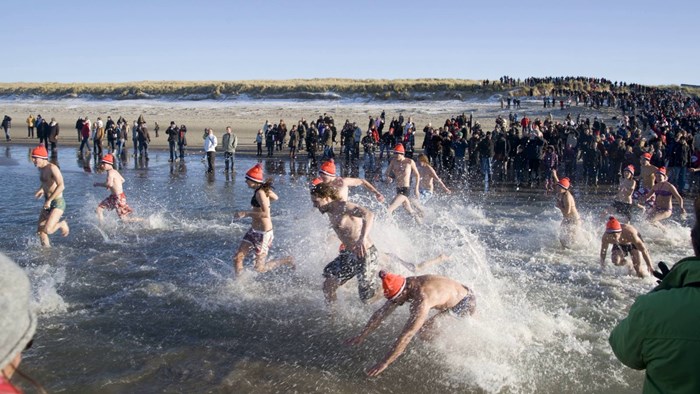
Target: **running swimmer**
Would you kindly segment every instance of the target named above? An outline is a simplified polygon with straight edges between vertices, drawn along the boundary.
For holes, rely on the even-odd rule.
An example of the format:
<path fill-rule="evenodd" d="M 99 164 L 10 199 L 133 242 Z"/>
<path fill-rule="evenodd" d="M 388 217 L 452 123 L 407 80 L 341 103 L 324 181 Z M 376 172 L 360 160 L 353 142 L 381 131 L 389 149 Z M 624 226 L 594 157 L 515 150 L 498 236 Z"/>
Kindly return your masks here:
<path fill-rule="evenodd" d="M 636 228 L 629 224 L 621 224 L 615 217 L 611 216 L 606 224 L 606 230 L 602 237 L 600 256 L 600 264 L 602 268 L 605 266 L 605 260 L 608 246 L 612 244 L 611 260 L 614 265 L 619 266 L 627 266 L 630 268 L 630 273 L 636 272 L 639 277 L 645 277 L 645 272 L 641 265 L 642 257 L 646 264 L 647 274 L 653 272 L 650 255 L 646 246 L 641 236 Z M 632 263 L 632 267 L 629 267 L 626 257 L 631 255 Z"/>
<path fill-rule="evenodd" d="M 476 299 L 472 290 L 465 286 L 449 278 L 435 275 L 427 275 L 406 277 L 382 271 L 378 274 L 382 281 L 383 288 L 387 302 L 373 314 L 360 334 L 345 341 L 347 345 L 357 345 L 362 343 L 373 331 L 377 329 L 384 319 L 406 302 L 410 302 L 410 316 L 403 330 L 399 335 L 386 356 L 367 371 L 368 376 L 378 376 L 403 353 L 411 340 L 417 333 L 421 339 L 430 339 L 433 326 L 438 319 L 447 315 L 451 315 L 458 318 L 467 317 L 474 314 L 476 306 Z M 432 317 L 428 316 L 433 309 L 437 311 Z"/>
<path fill-rule="evenodd" d="M 248 211 L 238 211 L 234 218 L 241 219 L 248 216 L 252 219 L 251 227 L 242 240 L 233 258 L 235 272 L 237 276 L 241 274 L 244 268 L 243 263 L 245 257 L 253 247 L 255 251 L 255 263 L 254 267 L 257 272 L 266 272 L 284 265 L 294 268 L 293 258 L 289 256 L 271 261 L 266 261 L 267 256 L 274 237 L 270 209 L 271 201 L 278 201 L 278 196 L 272 189 L 272 179 L 263 179 L 263 170 L 261 164 L 257 164 L 246 173 L 246 185 L 250 188 L 255 190 L 251 202 L 252 209 Z"/>
<path fill-rule="evenodd" d="M 61 229 L 61 232 L 64 237 L 69 235 L 69 227 L 66 220 L 59 221 L 65 210 L 66 206 L 65 201 L 62 194 L 65 188 L 62 175 L 60 169 L 55 165 L 48 161 L 48 153 L 44 145 L 40 145 L 33 149 L 31 155 L 32 161 L 39 171 L 41 185 L 35 194 L 35 198 L 44 197 L 44 203 L 39 218 L 37 232 L 43 247 L 51 247 L 48 235 L 54 233 L 57 229 Z"/>

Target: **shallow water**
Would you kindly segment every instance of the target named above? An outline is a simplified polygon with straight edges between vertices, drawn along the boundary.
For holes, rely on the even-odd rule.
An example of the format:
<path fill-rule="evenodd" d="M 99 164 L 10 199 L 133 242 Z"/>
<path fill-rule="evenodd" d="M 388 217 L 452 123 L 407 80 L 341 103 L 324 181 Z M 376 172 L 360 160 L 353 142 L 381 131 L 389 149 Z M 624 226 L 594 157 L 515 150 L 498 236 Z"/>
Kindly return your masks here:
<path fill-rule="evenodd" d="M 4 193 L 0 213 L 5 235 L 0 240 L 0 249 L 28 269 L 40 318 L 34 347 L 25 354 L 23 368 L 53 392 L 448 392 L 629 393 L 640 392 L 644 373 L 631 370 L 618 363 L 606 342 L 610 331 L 638 295 L 654 287 L 653 279 L 639 280 L 620 268 L 599 269 L 598 254 L 603 222 L 599 213 L 614 194 L 607 188 L 574 191 L 585 225 L 575 248 L 563 251 L 558 240 L 560 215 L 552 200 L 541 191 L 497 189 L 488 194 L 470 191 L 433 199 L 427 207 L 425 225 L 417 226 L 402 212 L 388 219 L 382 206 L 362 190 L 351 194 L 353 199 L 379 213 L 372 236 L 379 250 L 416 262 L 446 252 L 452 259 L 428 271 L 457 279 L 475 290 L 479 311 L 473 319 L 442 321 L 438 337 L 428 344 L 414 339 L 406 353 L 378 378 L 367 379 L 362 371 L 383 357 L 407 318 L 407 308 L 396 313 L 360 347 L 344 347 L 342 340 L 358 333 L 377 305 L 360 304 L 354 280 L 340 290 L 337 317 L 330 319 L 321 294 L 321 270 L 336 254 L 337 242 L 326 243 L 330 231 L 327 219 L 311 207 L 304 164 L 273 161 L 265 162 L 266 175 L 272 175 L 281 200 L 272 204 L 275 238 L 271 257 L 293 255 L 298 269 L 258 275 L 250 271 L 233 281 L 231 257 L 250 222 L 232 220 L 233 211 L 247 209 L 252 192 L 244 184 L 244 172 L 256 162 L 251 158 L 239 158 L 232 178 L 222 173 L 222 157 L 214 177 L 206 177 L 200 155 L 189 155 L 186 165 L 169 166 L 166 152 L 153 152 L 148 164 L 130 159 L 122 169 L 128 201 L 137 215 L 147 219 L 143 224 L 122 224 L 111 211 L 105 224 L 98 227 L 93 209 L 108 193 L 91 185 L 105 178 L 77 159 L 73 148 L 60 149 L 58 159 L 65 181 L 70 237 L 51 236 L 54 248 L 42 250 L 34 233 L 41 202 L 32 199 L 39 177 L 29 158 L 30 147 L 14 146 L 0 149 L 0 180 Z M 691 254 L 688 223 L 678 220 L 662 230 L 639 224 L 654 260 L 674 261 Z M 410 274 L 396 262 L 389 262 L 386 268 L 404 274 Z M 388 186 L 379 188 L 392 197 Z"/>

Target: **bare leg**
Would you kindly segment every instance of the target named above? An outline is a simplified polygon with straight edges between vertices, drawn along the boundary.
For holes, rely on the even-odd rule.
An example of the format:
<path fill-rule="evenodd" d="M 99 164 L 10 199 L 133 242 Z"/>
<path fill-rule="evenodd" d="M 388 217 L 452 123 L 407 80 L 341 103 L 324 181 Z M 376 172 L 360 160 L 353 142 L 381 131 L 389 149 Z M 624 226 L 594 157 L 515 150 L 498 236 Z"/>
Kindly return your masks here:
<path fill-rule="evenodd" d="M 332 306 L 337 300 L 337 296 L 336 292 L 340 284 L 338 280 L 334 278 L 325 278 L 323 285 L 323 290 L 325 299 L 327 303 Z"/>
<path fill-rule="evenodd" d="M 104 220 L 103 213 L 103 208 L 102 208 L 98 206 L 96 210 L 96 212 L 98 220 L 99 223 L 102 224 Z"/>
<path fill-rule="evenodd" d="M 403 204 L 404 200 L 408 200 L 405 196 L 401 195 L 398 195 L 394 197 L 394 198 L 387 209 L 387 213 L 391 215 L 393 212 L 395 210 L 400 206 Z"/>
<path fill-rule="evenodd" d="M 266 272 L 277 268 L 284 265 L 288 266 L 293 269 L 295 268 L 294 262 L 292 257 L 290 256 L 266 262 L 265 260 L 268 254 L 261 254 L 256 255 L 255 269 L 259 272 Z"/>
<path fill-rule="evenodd" d="M 441 263 L 449 259 L 450 257 L 451 256 L 441 253 L 436 257 L 417 264 L 416 265 L 416 270 L 421 271 L 422 271 L 428 268 Z"/>
<path fill-rule="evenodd" d="M 245 257 L 249 252 L 252 245 L 247 242 L 241 242 L 237 251 L 233 257 L 234 269 L 237 277 L 241 274 L 243 270 L 243 262 Z"/>
<path fill-rule="evenodd" d="M 47 234 L 45 228 L 48 216 L 48 211 L 42 209 L 38 222 L 37 233 L 40 239 L 41 245 L 44 247 L 51 247 L 50 242 Z"/>
<path fill-rule="evenodd" d="M 405 197 L 402 203 L 402 204 L 404 208 L 416 221 L 418 224 L 422 224 L 422 220 L 419 214 L 414 210 L 412 205 L 409 199 Z"/>
<path fill-rule="evenodd" d="M 53 234 L 56 230 L 60 228 L 63 236 L 67 236 L 69 233 L 69 226 L 65 220 L 58 222 L 64 211 L 59 209 L 54 208 L 50 212 L 44 228 L 45 234 Z"/>

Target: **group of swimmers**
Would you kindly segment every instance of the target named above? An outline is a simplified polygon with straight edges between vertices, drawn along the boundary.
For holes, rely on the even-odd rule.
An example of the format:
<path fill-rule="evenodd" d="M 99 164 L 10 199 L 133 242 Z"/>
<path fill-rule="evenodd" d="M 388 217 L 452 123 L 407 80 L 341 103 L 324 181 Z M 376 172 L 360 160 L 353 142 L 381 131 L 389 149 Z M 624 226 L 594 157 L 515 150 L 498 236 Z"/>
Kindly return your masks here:
<path fill-rule="evenodd" d="M 624 168 L 620 177 L 619 188 L 611 206 L 605 211 L 606 215 L 611 214 L 608 218 L 605 232 L 602 237 L 600 255 L 600 265 L 604 266 L 608 247 L 612 245 L 611 262 L 617 266 L 627 266 L 639 276 L 651 275 L 653 269 L 649 252 L 638 230 L 630 224 L 634 209 L 647 210 L 646 219 L 655 225 L 671 216 L 673 211 L 673 198 L 679 202 L 681 216 L 686 214 L 682 197 L 673 184 L 668 181 L 665 167 L 657 167 L 650 164 L 651 154 L 643 153 L 640 158 L 641 165 L 638 189 L 634 175 L 635 169 L 632 164 Z M 574 241 L 581 221 L 574 198 L 570 190 L 571 185 L 569 178 L 558 179 L 555 169 L 552 173 L 557 186 L 556 207 L 560 209 L 563 219 L 561 224 L 560 241 L 563 247 L 569 247 Z M 618 214 L 626 219 L 628 223 L 621 223 L 613 214 Z M 632 266 L 628 266 L 627 256 L 631 257 Z M 645 267 L 640 263 L 643 258 Z"/>
<path fill-rule="evenodd" d="M 387 302 L 370 319 L 361 334 L 348 340 L 347 344 L 359 344 L 397 307 L 407 302 L 411 304 L 410 321 L 384 359 L 368 370 L 370 376 L 377 376 L 403 352 L 413 336 L 418 334 L 423 338 L 429 338 L 431 329 L 437 319 L 448 314 L 466 316 L 473 314 L 476 306 L 474 293 L 468 288 L 449 278 L 433 275 L 411 276 L 407 277 L 380 270 L 380 259 L 394 259 L 413 272 L 421 270 L 447 259 L 443 254 L 419 264 L 408 263 L 393 255 L 379 253 L 369 235 L 374 223 L 374 215 L 369 209 L 348 201 L 349 188 L 363 186 L 375 195 L 379 202 L 384 202 L 384 197 L 368 180 L 337 177 L 335 163 L 331 160 L 320 165 L 319 176 L 311 183 L 310 196 L 314 207 L 328 216 L 332 227 L 341 242 L 340 254 L 324 268 L 322 289 L 326 301 L 332 306 L 335 302 L 337 289 L 351 279 L 357 277 L 359 297 L 365 303 L 376 301 L 381 294 L 378 290 L 381 282 Z M 267 256 L 274 238 L 270 209 L 271 202 L 279 198 L 272 188 L 272 180 L 264 177 L 262 165 L 258 163 L 245 173 L 245 182 L 254 192 L 250 202 L 251 209 L 235 212 L 235 219 L 252 218 L 251 226 L 242 239 L 232 259 L 236 276 L 244 271 L 244 259 L 250 252 L 254 252 L 254 269 L 259 272 L 266 272 L 284 266 L 294 269 L 295 265 L 291 256 L 268 261 Z M 48 152 L 42 144 L 31 150 L 31 157 L 40 174 L 40 188 L 35 194 L 36 198 L 45 197 L 37 231 L 43 246 L 50 246 L 49 235 L 60 229 L 63 236 L 68 236 L 70 230 L 67 221 L 61 219 L 66 207 L 63 193 L 65 186 L 60 169 L 49 161 Z M 401 206 L 414 215 L 418 201 L 409 199 L 411 179 L 415 179 L 415 195 L 426 198 L 432 195 L 434 181 L 438 182 L 447 193 L 451 192 L 430 167 L 426 157 L 418 167 L 413 160 L 406 157 L 403 145 L 397 144 L 393 149 L 394 156 L 386 171 L 386 178 L 396 183 L 396 195 L 389 205 L 389 213 Z M 142 220 L 129 216 L 133 211 L 127 204 L 123 188 L 124 179 L 115 168 L 115 160 L 113 154 L 106 154 L 100 160 L 100 168 L 106 172 L 106 181 L 93 183 L 95 187 L 104 187 L 110 190 L 110 195 L 99 204 L 96 210 L 97 217 L 102 223 L 104 210 L 115 210 L 120 219 L 127 221 Z M 430 310 L 438 310 L 437 314 L 430 317 Z"/>
<path fill-rule="evenodd" d="M 411 305 L 409 320 L 384 358 L 366 372 L 370 376 L 377 376 L 402 354 L 413 337 L 429 338 L 436 320 L 447 315 L 462 317 L 473 315 L 476 307 L 476 297 L 471 289 L 449 278 L 435 275 L 403 276 L 380 269 L 382 259 L 395 259 L 414 272 L 448 258 L 442 255 L 418 265 L 411 265 L 392 255 L 379 253 L 370 236 L 375 217 L 372 211 L 348 200 L 349 188 L 363 186 L 381 203 L 386 199 L 367 179 L 344 178 L 337 175 L 335 165 L 332 159 L 319 166 L 319 176 L 310 183 L 310 196 L 313 206 L 328 217 L 331 225 L 341 244 L 338 256 L 323 268 L 323 295 L 329 306 L 335 305 L 337 289 L 353 278 L 357 278 L 359 299 L 365 303 L 375 302 L 380 296 L 380 282 L 387 302 L 370 317 L 360 334 L 347 340 L 348 345 L 360 344 L 397 307 L 407 302 Z M 250 204 L 252 209 L 235 212 L 236 219 L 252 218 L 251 228 L 246 233 L 232 259 L 236 276 L 244 271 L 244 259 L 249 253 L 254 252 L 254 270 L 265 272 L 281 267 L 295 268 L 292 256 L 267 261 L 267 257 L 274 238 L 270 205 L 279 198 L 272 188 L 272 180 L 264 177 L 262 165 L 257 164 L 245 174 L 246 185 L 254 191 Z M 392 150 L 393 156 L 384 174 L 386 182 L 395 182 L 396 194 L 388 205 L 388 214 L 401 206 L 420 222 L 420 204 L 432 196 L 436 182 L 448 194 L 449 189 L 437 175 L 424 155 L 419 156 L 418 164 L 406 156 L 404 146 L 398 143 Z M 31 151 L 32 162 L 39 169 L 41 185 L 34 197 L 45 197 L 37 231 L 43 246 L 50 246 L 48 235 L 60 229 L 64 237 L 70 232 L 67 221 L 60 219 L 66 208 L 62 193 L 65 187 L 59 167 L 49 162 L 46 148 L 41 145 Z M 631 255 L 633 268 L 639 276 L 644 276 L 641 259 L 645 261 L 647 271 L 653 271 L 648 250 L 637 230 L 630 223 L 621 223 L 613 215 L 608 220 L 602 242 L 600 258 L 603 266 L 608 247 L 613 244 L 612 261 L 614 265 L 626 265 L 625 256 Z M 664 168 L 653 167 L 644 155 L 641 176 L 642 187 L 636 190 L 640 203 L 656 197 L 649 215 L 650 220 L 657 221 L 670 216 L 672 198 L 678 199 L 682 209 L 683 201 L 673 185 L 667 182 Z M 114 156 L 107 154 L 100 159 L 100 166 L 107 174 L 105 182 L 94 183 L 94 187 L 104 187 L 110 190 L 110 195 L 98 205 L 96 212 L 99 220 L 103 220 L 103 210 L 115 210 L 122 220 L 140 220 L 129 217 L 133 210 L 127 204 L 123 188 L 124 179 L 114 167 Z M 573 240 L 580 221 L 569 178 L 559 179 L 555 169 L 552 174 L 558 189 L 556 204 L 563 214 L 561 243 L 567 247 Z M 625 168 L 613 208 L 627 213 L 635 191 L 634 168 Z M 412 184 L 415 198 L 409 198 Z M 431 316 L 432 309 L 438 312 Z"/>

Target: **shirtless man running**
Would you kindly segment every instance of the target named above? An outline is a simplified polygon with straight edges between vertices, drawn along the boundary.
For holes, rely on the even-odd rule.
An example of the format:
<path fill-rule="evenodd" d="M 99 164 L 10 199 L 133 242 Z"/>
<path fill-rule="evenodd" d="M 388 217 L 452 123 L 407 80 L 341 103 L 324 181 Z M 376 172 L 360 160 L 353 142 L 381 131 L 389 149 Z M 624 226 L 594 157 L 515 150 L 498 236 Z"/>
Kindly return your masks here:
<path fill-rule="evenodd" d="M 565 248 L 569 247 L 574 242 L 580 223 L 580 217 L 576 207 L 575 201 L 573 196 L 569 190 L 570 186 L 570 182 L 569 178 L 565 178 L 559 179 L 557 175 L 556 170 L 552 170 L 552 174 L 557 186 L 556 207 L 559 208 L 563 216 L 563 219 L 561 223 L 560 240 L 561 244 Z"/>
<path fill-rule="evenodd" d="M 632 217 L 632 210 L 633 206 L 632 201 L 632 197 L 636 188 L 636 182 L 633 178 L 635 169 L 633 165 L 629 165 L 623 169 L 622 174 L 619 179 L 619 185 L 618 192 L 615 197 L 611 206 L 606 210 L 606 214 L 608 215 L 613 212 L 625 216 L 628 222 L 630 222 Z"/>
<path fill-rule="evenodd" d="M 606 230 L 602 238 L 600 254 L 600 263 L 601 267 L 605 267 L 605 260 L 608 246 L 612 244 L 611 260 L 614 265 L 619 266 L 625 266 L 628 264 L 626 257 L 631 254 L 632 262 L 632 267 L 639 277 L 644 277 L 645 273 L 641 265 L 641 259 L 643 258 L 646 264 L 648 274 L 652 273 L 653 269 L 650 256 L 648 250 L 637 229 L 629 224 L 621 224 L 615 217 L 611 216 L 606 225 Z"/>
<path fill-rule="evenodd" d="M 405 278 L 401 276 L 382 271 L 378 274 L 381 278 L 385 297 L 389 300 L 373 314 L 360 334 L 345 341 L 346 345 L 360 345 L 381 323 L 385 318 L 406 302 L 410 302 L 410 316 L 401 333 L 397 338 L 390 350 L 383 359 L 367 371 L 368 376 L 376 376 L 381 373 L 402 354 L 413 337 L 417 334 L 423 339 L 430 339 L 431 330 L 437 319 L 449 315 L 460 318 L 470 316 L 474 313 L 476 306 L 476 298 L 471 289 L 449 278 L 435 275 L 410 276 Z M 432 309 L 438 312 L 431 317 L 429 315 Z"/>
<path fill-rule="evenodd" d="M 69 235 L 69 227 L 66 220 L 58 222 L 65 210 L 66 205 L 62 194 L 65 188 L 62 175 L 58 167 L 48 161 L 48 153 L 44 145 L 40 145 L 32 150 L 31 158 L 33 163 L 39 170 L 40 179 L 41 185 L 34 195 L 37 199 L 44 195 L 45 200 L 39 217 L 37 232 L 43 247 L 51 247 L 48 235 L 53 233 L 60 228 L 63 236 Z"/>
<path fill-rule="evenodd" d="M 336 300 L 336 294 L 338 287 L 354 277 L 358 278 L 358 290 L 360 299 L 365 303 L 373 301 L 379 286 L 377 278 L 378 264 L 378 252 L 369 236 L 374 222 L 374 214 L 367 209 L 356 204 L 342 200 L 335 189 L 326 183 L 321 182 L 311 187 L 310 193 L 313 206 L 323 214 L 328 214 L 331 226 L 343 245 L 348 246 L 339 252 L 338 257 L 328 264 L 323 271 L 324 280 L 323 291 L 326 300 L 331 307 Z"/>
<path fill-rule="evenodd" d="M 648 194 L 655 184 L 656 178 L 657 167 L 650 164 L 651 154 L 647 152 L 641 155 L 640 160 L 639 190 L 634 193 L 633 198 L 637 201 L 637 205 L 641 208 L 648 208 L 653 206 L 653 199 L 644 199 L 644 196 Z M 646 201 L 646 207 L 644 206 Z"/>
<path fill-rule="evenodd" d="M 668 179 L 665 167 L 660 167 L 656 172 L 656 178 L 658 181 L 643 198 L 644 202 L 653 195 L 656 196 L 654 203 L 651 209 L 648 213 L 647 218 L 651 223 L 657 223 L 662 220 L 669 218 L 672 214 L 673 209 L 672 200 L 674 198 L 678 201 L 682 216 L 686 214 L 683 204 L 683 199 L 678 192 L 675 186 L 668 182 Z"/>
<path fill-rule="evenodd" d="M 111 194 L 98 205 L 96 211 L 99 222 L 103 222 L 103 209 L 111 210 L 116 209 L 119 218 L 124 221 L 139 221 L 143 219 L 139 218 L 126 218 L 133 211 L 126 202 L 126 197 L 123 191 L 123 184 L 125 180 L 114 167 L 114 158 L 112 154 L 106 154 L 100 161 L 100 167 L 107 172 L 107 178 L 105 182 L 94 182 L 93 187 L 104 187 L 111 190 Z"/>
<path fill-rule="evenodd" d="M 414 188 L 416 198 L 420 195 L 419 189 L 420 181 L 420 175 L 416 166 L 415 162 L 411 159 L 405 157 L 405 147 L 401 144 L 397 144 L 393 150 L 394 156 L 387 168 L 385 175 L 387 182 L 391 182 L 393 176 L 396 183 L 396 195 L 390 204 L 387 210 L 388 214 L 392 214 L 395 209 L 402 205 L 419 223 L 420 219 L 416 214 L 409 199 L 411 179 L 412 175 L 415 179 L 415 184 Z"/>
<path fill-rule="evenodd" d="M 369 182 L 363 179 L 357 178 L 347 178 L 336 176 L 336 167 L 333 159 L 331 159 L 322 164 L 319 170 L 319 176 L 323 181 L 333 187 L 342 201 L 348 201 L 349 188 L 352 187 L 362 186 L 369 191 L 373 193 L 379 202 L 384 202 L 384 196 Z"/>

